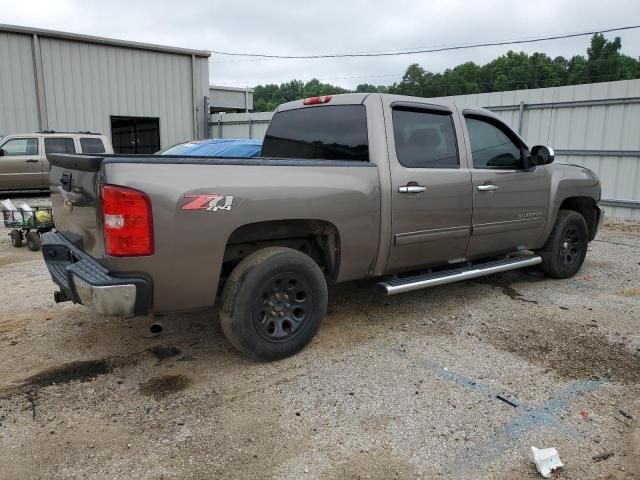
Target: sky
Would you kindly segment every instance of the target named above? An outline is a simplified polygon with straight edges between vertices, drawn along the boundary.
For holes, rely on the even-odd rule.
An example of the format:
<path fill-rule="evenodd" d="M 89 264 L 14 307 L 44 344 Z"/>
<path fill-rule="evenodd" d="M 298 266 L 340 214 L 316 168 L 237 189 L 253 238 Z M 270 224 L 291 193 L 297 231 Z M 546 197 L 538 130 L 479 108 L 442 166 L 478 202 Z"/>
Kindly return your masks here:
<path fill-rule="evenodd" d="M 305 2 L 301 0 L 232 0 L 226 1 L 102 0 L 66 1 L 44 0 L 0 0 L 0 23 L 20 25 L 194 49 L 290 55 L 393 51 L 405 49 L 520 39 L 640 24 L 640 0 L 442 0 L 353 0 Z M 270 83 L 280 83 L 293 79 L 308 80 L 312 78 L 349 88 L 364 83 L 388 85 L 400 80 L 408 64 L 418 63 L 427 70 L 438 72 L 468 61 L 484 64 L 511 49 L 528 52 L 541 51 L 551 56 L 585 54 L 589 37 L 568 39 L 521 45 L 479 48 L 447 52 L 390 57 L 307 60 L 261 60 L 213 55 L 210 60 L 210 84 L 242 87 Z M 640 58 L 640 29 L 606 35 L 609 39 L 621 35 L 623 53 Z"/>

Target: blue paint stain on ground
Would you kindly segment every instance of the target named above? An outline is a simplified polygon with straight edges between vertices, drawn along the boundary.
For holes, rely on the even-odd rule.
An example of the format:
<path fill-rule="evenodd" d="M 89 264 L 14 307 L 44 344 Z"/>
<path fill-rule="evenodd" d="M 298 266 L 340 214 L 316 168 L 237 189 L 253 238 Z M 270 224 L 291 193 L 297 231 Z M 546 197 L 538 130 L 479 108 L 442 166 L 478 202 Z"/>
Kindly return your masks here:
<path fill-rule="evenodd" d="M 503 451 L 511 447 L 526 434 L 539 427 L 552 428 L 567 436 L 575 438 L 580 436 L 575 430 L 564 425 L 560 416 L 565 409 L 582 395 L 594 391 L 604 383 L 606 379 L 598 380 L 584 380 L 574 382 L 558 392 L 550 399 L 540 405 L 530 406 L 520 403 L 517 408 L 509 407 L 519 414 L 494 434 L 467 450 L 453 462 L 454 468 L 454 473 L 471 464 L 479 465 L 489 460 L 494 459 Z M 480 384 L 475 380 L 442 368 L 437 368 L 436 373 L 441 379 L 455 383 L 482 396 L 496 399 L 502 393 Z"/>
<path fill-rule="evenodd" d="M 584 435 L 564 424 L 561 417 L 564 411 L 583 394 L 593 392 L 606 382 L 606 378 L 595 380 L 580 380 L 573 382 L 553 395 L 553 397 L 539 405 L 528 405 L 510 396 L 506 397 L 518 405 L 514 407 L 497 398 L 505 395 L 505 391 L 486 386 L 476 380 L 441 367 L 427 360 L 413 360 L 413 366 L 425 368 L 432 371 L 440 378 L 445 381 L 454 383 L 480 396 L 492 399 L 497 403 L 517 414 L 517 415 L 493 434 L 487 436 L 467 449 L 451 463 L 452 469 L 447 473 L 455 477 L 471 465 L 479 466 L 488 462 L 493 461 L 505 451 L 510 449 L 526 434 L 538 428 L 552 428 L 564 435 L 571 438 L 580 438 Z"/>

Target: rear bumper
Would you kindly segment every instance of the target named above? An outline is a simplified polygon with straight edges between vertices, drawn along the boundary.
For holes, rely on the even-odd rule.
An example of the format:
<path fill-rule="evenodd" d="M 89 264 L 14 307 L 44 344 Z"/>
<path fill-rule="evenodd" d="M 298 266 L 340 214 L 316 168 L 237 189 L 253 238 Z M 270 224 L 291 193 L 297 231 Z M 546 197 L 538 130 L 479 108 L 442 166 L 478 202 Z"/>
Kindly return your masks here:
<path fill-rule="evenodd" d="M 149 313 L 151 305 L 151 281 L 142 277 L 125 277 L 111 275 L 105 267 L 93 258 L 83 252 L 58 233 L 51 232 L 42 235 L 42 250 L 45 262 L 54 282 L 60 287 L 60 292 L 55 294 L 56 301 L 64 301 L 68 300 L 79 303 L 91 308 L 100 314 L 125 316 L 144 315 Z"/>

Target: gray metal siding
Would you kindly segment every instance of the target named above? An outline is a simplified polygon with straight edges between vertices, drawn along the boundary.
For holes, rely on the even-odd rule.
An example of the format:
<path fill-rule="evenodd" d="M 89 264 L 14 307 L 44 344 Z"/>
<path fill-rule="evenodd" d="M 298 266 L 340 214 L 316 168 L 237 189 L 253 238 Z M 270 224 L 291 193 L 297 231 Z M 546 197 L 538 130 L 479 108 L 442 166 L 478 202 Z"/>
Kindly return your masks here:
<path fill-rule="evenodd" d="M 32 50 L 32 36 L 4 32 L 0 31 L 0 135 L 19 132 L 30 132 L 38 130 L 39 126 L 35 84 L 35 77 Z"/>
<path fill-rule="evenodd" d="M 191 56 L 95 44 L 89 44 L 60 39 L 42 38 L 41 45 L 48 128 L 61 131 L 88 130 L 101 132 L 110 135 L 110 116 L 123 116 L 160 117 L 160 143 L 164 146 L 193 138 L 191 71 Z"/>
<path fill-rule="evenodd" d="M 199 131 L 197 136 L 200 138 L 208 138 L 208 120 L 209 112 L 205 109 L 204 100 L 205 97 L 209 96 L 209 71 L 208 58 L 199 57 L 195 56 L 195 88 L 196 114 Z"/>
<path fill-rule="evenodd" d="M 159 117 L 161 147 L 207 135 L 207 121 L 205 115 L 204 98 L 209 92 L 208 71 L 208 58 L 196 52 L 163 51 L 158 46 L 148 49 L 129 46 L 122 42 L 114 45 L 103 42 L 94 43 L 71 36 L 67 39 L 59 32 L 49 38 L 45 32 L 38 34 L 40 58 L 34 48 L 34 34 L 5 31 L 0 29 L 0 133 L 30 132 L 44 128 L 59 131 L 91 130 L 110 135 L 110 116 Z M 40 96 L 43 103 L 41 113 L 43 122 L 39 122 L 37 81 L 34 61 L 41 65 L 42 77 Z"/>
<path fill-rule="evenodd" d="M 210 116 L 209 124 L 210 134 L 210 138 L 232 138 L 245 139 L 247 138 L 260 139 L 264 138 L 270 120 L 273 114 L 272 112 L 256 112 L 254 113 L 233 113 L 215 114 Z"/>

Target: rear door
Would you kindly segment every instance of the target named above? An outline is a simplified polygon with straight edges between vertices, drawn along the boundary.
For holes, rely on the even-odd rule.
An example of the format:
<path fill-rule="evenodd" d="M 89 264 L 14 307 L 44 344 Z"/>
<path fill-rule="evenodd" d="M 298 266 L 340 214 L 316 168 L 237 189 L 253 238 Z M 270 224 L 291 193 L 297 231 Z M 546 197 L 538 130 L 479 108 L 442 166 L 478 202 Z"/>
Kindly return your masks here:
<path fill-rule="evenodd" d="M 408 102 L 394 102 L 389 98 L 385 111 L 392 190 L 391 195 L 392 207 L 391 247 L 386 271 L 397 271 L 415 268 L 419 266 L 443 263 L 463 257 L 467 249 L 470 231 L 472 200 L 470 173 L 467 166 L 463 140 L 455 133 L 460 128 L 458 116 L 449 107 Z"/>
<path fill-rule="evenodd" d="M 45 186 L 43 175 L 43 161 L 40 155 L 40 148 L 37 136 L 32 137 L 31 136 L 7 138 L 0 146 L 4 153 L 0 158 L 0 190 L 40 189 Z"/>
<path fill-rule="evenodd" d="M 525 169 L 524 160 L 527 148 L 515 133 L 499 120 L 477 113 L 465 112 L 464 119 L 472 165 L 471 171 L 473 186 L 473 227 L 467 255 L 471 257 L 485 255 L 523 248 L 530 248 L 542 233 L 546 220 L 550 185 L 544 167 Z"/>

